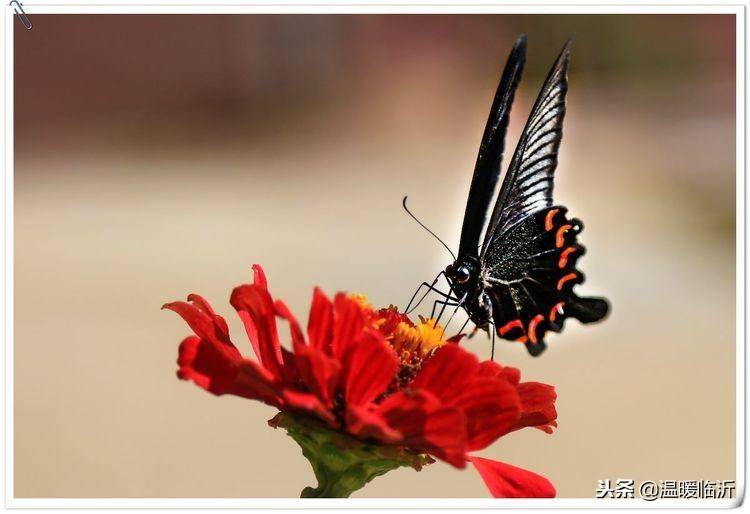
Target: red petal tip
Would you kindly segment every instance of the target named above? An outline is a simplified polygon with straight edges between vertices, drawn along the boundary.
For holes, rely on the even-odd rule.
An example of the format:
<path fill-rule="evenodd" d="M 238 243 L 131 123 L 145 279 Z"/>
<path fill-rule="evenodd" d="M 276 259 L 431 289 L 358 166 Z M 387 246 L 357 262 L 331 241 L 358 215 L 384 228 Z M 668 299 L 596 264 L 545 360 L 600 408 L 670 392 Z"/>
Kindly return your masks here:
<path fill-rule="evenodd" d="M 485 483 L 493 497 L 500 498 L 553 498 L 557 495 L 555 488 L 547 478 L 527 470 L 500 462 L 484 458 L 469 456 L 468 460 L 473 464 Z"/>

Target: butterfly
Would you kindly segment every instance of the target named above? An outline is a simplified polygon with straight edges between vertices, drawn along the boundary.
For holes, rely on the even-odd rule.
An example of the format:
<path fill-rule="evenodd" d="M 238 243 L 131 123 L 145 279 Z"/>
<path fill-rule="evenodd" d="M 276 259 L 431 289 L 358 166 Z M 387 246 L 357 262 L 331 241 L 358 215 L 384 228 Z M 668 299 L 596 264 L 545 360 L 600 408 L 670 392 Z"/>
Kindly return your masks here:
<path fill-rule="evenodd" d="M 567 41 L 550 71 L 536 100 L 506 172 L 491 213 L 489 208 L 498 180 L 511 107 L 525 62 L 527 39 L 521 34 L 512 48 L 493 102 L 480 146 L 467 200 L 458 254 L 430 285 L 425 281 L 412 298 L 411 304 L 422 286 L 439 293 L 444 297 L 433 305 L 433 317 L 438 304 L 442 305 L 441 316 L 446 307 L 463 308 L 477 328 L 492 334 L 494 355 L 494 336 L 523 343 L 530 354 L 536 357 L 546 349 L 545 337 L 548 331 L 560 332 L 567 317 L 573 317 L 584 324 L 602 320 L 609 312 L 609 302 L 603 298 L 577 296 L 573 291 L 574 285 L 584 282 L 584 275 L 574 267 L 586 249 L 577 241 L 584 224 L 579 219 L 568 217 L 566 207 L 553 204 L 554 175 L 566 109 L 567 78 L 571 41 Z M 442 274 L 451 288 L 450 295 L 433 288 Z M 484 239 L 478 244 L 484 228 Z"/>

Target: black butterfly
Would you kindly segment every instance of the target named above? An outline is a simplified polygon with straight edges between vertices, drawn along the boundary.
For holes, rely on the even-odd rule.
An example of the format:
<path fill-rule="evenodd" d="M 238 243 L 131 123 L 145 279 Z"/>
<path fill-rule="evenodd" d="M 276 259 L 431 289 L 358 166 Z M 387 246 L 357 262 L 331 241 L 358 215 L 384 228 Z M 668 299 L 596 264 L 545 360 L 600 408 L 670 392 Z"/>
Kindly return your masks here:
<path fill-rule="evenodd" d="M 579 297 L 571 289 L 585 280 L 583 274 L 575 269 L 576 260 L 584 254 L 585 248 L 576 242 L 583 225 L 579 219 L 567 217 L 565 207 L 553 205 L 552 194 L 565 110 L 570 41 L 566 43 L 547 77 L 526 124 L 504 178 L 480 247 L 479 242 L 499 174 L 510 111 L 525 61 L 526 37 L 522 35 L 517 39 L 510 54 L 494 99 L 479 151 L 465 211 L 458 256 L 431 284 L 423 283 L 431 291 L 442 274 L 447 278 L 453 294 L 441 293 L 445 299 L 434 303 L 442 305 L 441 315 L 447 306 L 465 309 L 477 329 L 492 330 L 494 351 L 494 333 L 507 340 L 523 342 L 531 355 L 539 355 L 546 347 L 544 340 L 547 331 L 561 332 L 566 317 L 573 317 L 584 323 L 599 321 L 608 314 L 609 304 L 604 298 Z"/>

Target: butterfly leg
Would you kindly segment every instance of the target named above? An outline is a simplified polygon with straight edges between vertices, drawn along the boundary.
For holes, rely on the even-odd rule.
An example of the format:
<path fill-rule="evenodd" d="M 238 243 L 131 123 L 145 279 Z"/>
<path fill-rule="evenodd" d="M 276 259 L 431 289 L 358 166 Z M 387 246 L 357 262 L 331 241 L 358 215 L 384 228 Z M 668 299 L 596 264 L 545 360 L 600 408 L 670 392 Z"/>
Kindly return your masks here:
<path fill-rule="evenodd" d="M 460 303 L 456 301 L 444 300 L 435 300 L 431 313 L 430 318 L 435 320 L 434 326 L 437 326 L 445 311 L 446 307 L 455 307 L 460 306 Z M 438 304 L 442 306 L 438 314 L 436 319 L 435 314 Z"/>
<path fill-rule="evenodd" d="M 412 310 L 412 304 L 419 293 L 423 287 L 427 287 L 427 290 L 413 307 L 414 309 L 420 305 L 430 291 L 430 290 L 434 289 L 435 284 L 437 283 L 440 277 L 445 272 L 441 271 L 429 285 L 427 282 L 422 282 L 419 286 L 415 291 L 404 310 L 404 314 L 409 314 Z"/>
<path fill-rule="evenodd" d="M 466 320 L 459 330 L 458 333 L 459 334 L 463 333 L 464 330 L 470 321 L 470 318 L 467 318 Z M 475 327 L 472 332 L 472 334 L 478 330 L 478 329 L 479 328 Z M 469 338 L 472 336 L 468 336 Z"/>
<path fill-rule="evenodd" d="M 491 330 L 492 335 L 491 340 L 492 340 L 491 345 L 491 360 L 494 361 L 495 344 L 496 340 L 496 332 L 493 324 L 492 328 L 492 332 Z"/>
<path fill-rule="evenodd" d="M 415 291 L 407 304 L 406 308 L 404 310 L 404 314 L 409 314 L 412 310 L 412 304 L 419 293 L 424 286 L 428 287 L 428 289 L 414 306 L 413 308 L 416 309 L 421 303 L 424 299 L 429 293 L 429 288 L 433 287 L 437 280 L 436 278 L 431 285 L 426 282 L 422 282 Z"/>
<path fill-rule="evenodd" d="M 494 361 L 494 357 L 496 337 L 496 332 L 497 332 L 493 316 L 493 307 L 491 301 L 488 306 L 488 319 L 487 330 L 491 332 L 491 360 Z"/>
<path fill-rule="evenodd" d="M 454 297 L 449 293 L 445 293 L 434 286 L 438 281 L 440 277 L 444 275 L 444 272 L 440 272 L 430 285 L 426 282 L 424 282 L 419 286 L 413 295 L 404 311 L 405 314 L 409 314 L 415 310 L 424 300 L 430 292 L 434 292 L 447 300 L 457 301 L 459 299 Z M 412 305 L 416 297 L 423 287 L 428 288 L 416 304 Z"/>
<path fill-rule="evenodd" d="M 450 317 L 446 323 L 443 331 L 447 331 L 448 328 L 452 320 L 461 306 L 463 305 L 469 293 L 465 293 L 462 298 L 458 301 Z"/>

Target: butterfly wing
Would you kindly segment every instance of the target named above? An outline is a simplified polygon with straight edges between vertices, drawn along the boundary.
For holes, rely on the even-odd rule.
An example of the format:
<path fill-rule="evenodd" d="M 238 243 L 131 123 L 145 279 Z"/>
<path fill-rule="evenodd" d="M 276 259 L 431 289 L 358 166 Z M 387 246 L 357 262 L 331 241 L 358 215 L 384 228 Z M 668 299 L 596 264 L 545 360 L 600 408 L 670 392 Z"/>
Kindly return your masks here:
<path fill-rule="evenodd" d="M 509 340 L 524 342 L 531 355 L 537 355 L 545 349 L 544 337 L 547 331 L 561 332 L 566 318 L 572 317 L 584 323 L 599 321 L 608 314 L 609 304 L 604 298 L 579 297 L 572 290 L 575 285 L 583 282 L 585 277 L 575 266 L 578 259 L 585 253 L 585 249 L 578 241 L 578 235 L 584 227 L 580 220 L 567 218 L 565 207 L 553 206 L 525 217 L 509 229 L 488 248 L 484 262 L 488 284 L 486 290 L 492 303 L 493 322 L 499 336 Z"/>
<path fill-rule="evenodd" d="M 505 177 L 486 232 L 481 254 L 489 285 L 487 291 L 492 303 L 495 328 L 501 337 L 526 343 L 528 351 L 536 356 L 546 348 L 544 337 L 547 331 L 561 331 L 566 317 L 573 317 L 584 323 L 595 322 L 605 317 L 610 307 L 604 298 L 579 298 L 572 290 L 574 285 L 584 281 L 583 273 L 575 269 L 575 262 L 586 250 L 576 240 L 583 226 L 579 220 L 566 218 L 566 208 L 553 206 L 552 199 L 554 172 L 557 165 L 557 153 L 561 140 L 566 97 L 570 42 L 568 41 L 550 71 L 531 112 Z"/>
<path fill-rule="evenodd" d="M 482 250 L 482 256 L 492 242 L 511 226 L 530 213 L 552 205 L 553 180 L 557 162 L 557 154 L 562 136 L 562 128 L 565 111 L 565 103 L 568 86 L 567 77 L 570 43 L 570 39 L 565 45 L 552 68 L 533 107 L 515 151 L 496 201 L 484 240 Z"/>
<path fill-rule="evenodd" d="M 513 102 L 514 94 L 520 80 L 525 60 L 526 48 L 526 35 L 521 35 L 516 41 L 510 53 L 504 69 L 500 83 L 496 92 L 480 146 L 468 197 L 463 223 L 459 251 L 459 258 L 469 254 L 476 255 L 481 232 L 485 223 L 490 201 L 498 180 L 511 107 Z"/>

